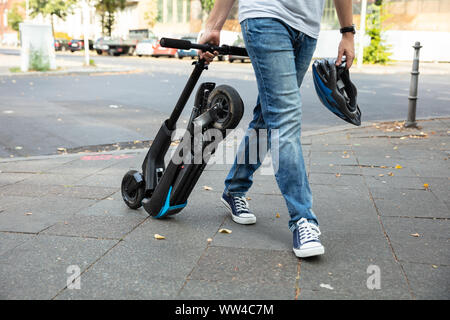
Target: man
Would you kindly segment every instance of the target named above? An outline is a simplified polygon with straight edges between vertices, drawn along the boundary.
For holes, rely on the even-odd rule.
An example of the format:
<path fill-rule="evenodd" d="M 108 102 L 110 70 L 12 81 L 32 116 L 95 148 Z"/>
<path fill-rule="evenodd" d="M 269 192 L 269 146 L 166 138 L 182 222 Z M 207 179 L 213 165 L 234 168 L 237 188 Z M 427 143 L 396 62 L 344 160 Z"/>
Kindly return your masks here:
<path fill-rule="evenodd" d="M 293 234 L 293 251 L 297 257 L 308 257 L 324 254 L 324 248 L 319 239 L 320 231 L 317 218 L 311 209 L 312 205 L 312 197 L 303 158 L 300 139 L 301 133 L 301 98 L 299 89 L 314 52 L 320 27 L 320 23 L 325 0 L 239 0 L 239 19 L 247 50 L 252 62 L 257 80 L 259 95 L 247 133 L 240 146 L 239 153 L 244 152 L 247 160 L 249 145 L 260 145 L 259 136 L 251 133 L 265 128 L 268 132 L 268 149 L 275 133 L 278 141 L 278 150 L 271 149 L 271 153 L 278 152 L 278 162 L 274 164 L 276 181 L 285 200 L 290 216 L 289 227 Z M 256 216 L 250 211 L 245 195 L 252 184 L 252 176 L 261 164 L 262 158 L 253 164 L 248 161 L 241 164 L 237 157 L 226 179 L 222 201 L 230 211 L 233 221 L 242 224 L 251 224 L 256 222 Z M 354 58 L 354 28 L 352 22 L 352 0 L 334 0 L 336 9 L 341 26 L 342 37 L 338 50 L 336 64 L 341 64 L 344 55 L 349 69 Z M 233 5 L 235 0 L 217 0 L 206 24 L 205 31 L 200 42 L 219 45 L 221 29 Z M 201 53 L 201 57 L 211 63 L 216 53 Z"/>

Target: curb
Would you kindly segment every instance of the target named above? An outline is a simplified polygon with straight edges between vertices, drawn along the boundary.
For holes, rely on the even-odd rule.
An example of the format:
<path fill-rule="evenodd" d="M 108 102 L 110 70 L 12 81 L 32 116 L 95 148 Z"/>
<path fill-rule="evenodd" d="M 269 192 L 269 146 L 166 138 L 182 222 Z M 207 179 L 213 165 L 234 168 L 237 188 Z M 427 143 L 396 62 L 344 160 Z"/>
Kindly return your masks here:
<path fill-rule="evenodd" d="M 143 71 L 139 69 L 129 68 L 124 68 L 118 69 L 102 68 L 104 69 L 86 70 L 75 69 L 73 70 L 49 71 L 43 72 L 35 71 L 29 72 L 7 73 L 0 73 L 0 77 L 12 77 L 19 76 L 17 77 L 28 76 L 37 76 L 35 77 L 44 76 L 52 76 L 75 75 L 80 75 L 99 74 L 103 74 L 103 73 L 107 74 L 111 73 L 115 74 L 128 73 L 138 73 Z"/>
<path fill-rule="evenodd" d="M 26 157 L 4 158 L 5 159 L 0 158 L 0 163 L 5 163 L 22 161 L 45 160 L 57 158 L 70 158 L 79 157 L 80 155 L 87 156 L 91 155 L 108 154 L 138 154 L 148 149 L 146 148 L 142 148 L 138 149 L 116 150 L 109 151 L 97 152 L 89 152 L 85 153 L 83 152 L 71 154 L 59 154 L 45 155 Z M 391 122 L 400 121 L 404 121 L 404 119 L 401 120 L 397 119 L 391 120 L 385 120 L 373 122 L 363 122 L 360 126 L 356 127 L 350 124 L 346 125 L 337 126 L 330 128 L 306 131 L 302 133 L 302 137 L 309 137 L 316 136 L 345 131 L 361 129 L 373 126 L 375 124 L 387 123 Z M 417 119 L 418 122 L 423 121 L 428 121 L 444 119 L 450 119 L 450 116 L 434 116 L 432 117 L 428 117 Z"/>

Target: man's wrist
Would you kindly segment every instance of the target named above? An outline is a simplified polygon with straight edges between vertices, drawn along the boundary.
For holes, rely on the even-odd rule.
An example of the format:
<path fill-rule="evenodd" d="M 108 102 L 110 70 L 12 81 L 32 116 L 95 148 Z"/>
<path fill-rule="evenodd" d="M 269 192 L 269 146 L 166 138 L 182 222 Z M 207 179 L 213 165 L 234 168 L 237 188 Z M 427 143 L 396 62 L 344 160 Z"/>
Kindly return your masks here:
<path fill-rule="evenodd" d="M 354 24 L 350 24 L 352 25 L 348 25 L 340 28 L 340 33 L 343 34 L 347 33 L 351 33 L 355 34 L 356 33 L 356 29 Z"/>
<path fill-rule="evenodd" d="M 342 38 L 349 39 L 353 40 L 354 38 L 354 34 L 350 32 L 345 32 L 347 33 L 342 33 Z"/>

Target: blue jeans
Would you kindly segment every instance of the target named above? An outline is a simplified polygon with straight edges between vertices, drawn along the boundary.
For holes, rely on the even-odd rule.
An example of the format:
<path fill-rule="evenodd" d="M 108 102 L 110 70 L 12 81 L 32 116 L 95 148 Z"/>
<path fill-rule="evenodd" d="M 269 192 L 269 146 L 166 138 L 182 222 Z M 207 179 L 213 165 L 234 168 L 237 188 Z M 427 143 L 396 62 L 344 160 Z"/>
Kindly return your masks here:
<path fill-rule="evenodd" d="M 241 25 L 244 40 L 255 71 L 259 93 L 256 105 L 253 112 L 253 119 L 250 123 L 245 136 L 240 145 L 235 162 L 225 181 L 225 192 L 234 196 L 244 196 L 252 184 L 254 172 L 260 167 L 264 158 L 257 157 L 257 161 L 249 162 L 249 146 L 254 145 L 260 146 L 260 136 L 253 133 L 261 129 L 267 129 L 267 149 L 271 149 L 272 133 L 276 134 L 278 139 L 278 150 L 271 150 L 276 180 L 287 206 L 290 215 L 289 228 L 293 230 L 297 221 L 303 217 L 318 224 L 317 218 L 311 209 L 312 205 L 312 197 L 304 162 L 301 145 L 301 102 L 300 87 L 313 55 L 317 40 L 299 31 L 292 28 L 278 19 L 270 18 L 254 18 L 244 20 Z M 278 157 L 274 157 L 274 152 L 278 152 Z M 245 161 L 239 161 L 238 157 L 242 160 L 245 155 Z"/>

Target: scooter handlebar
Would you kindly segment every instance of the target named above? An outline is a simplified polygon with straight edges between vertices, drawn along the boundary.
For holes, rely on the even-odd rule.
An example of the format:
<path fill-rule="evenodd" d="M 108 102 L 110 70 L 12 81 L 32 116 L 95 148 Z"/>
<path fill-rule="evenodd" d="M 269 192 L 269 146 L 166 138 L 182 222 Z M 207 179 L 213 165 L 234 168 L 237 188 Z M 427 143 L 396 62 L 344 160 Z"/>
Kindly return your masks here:
<path fill-rule="evenodd" d="M 171 48 L 184 49 L 186 50 L 191 49 L 191 42 L 187 40 L 174 39 L 170 38 L 161 38 L 160 43 L 161 46 L 164 47 Z"/>
<path fill-rule="evenodd" d="M 212 52 L 216 51 L 222 55 L 228 55 L 249 56 L 245 48 L 241 47 L 228 46 L 228 45 L 217 46 L 206 44 L 199 44 L 193 43 L 187 40 L 174 39 L 170 38 L 161 38 L 160 45 L 163 47 L 181 49 L 187 50 L 192 49 L 197 49 L 201 50 L 205 52 L 207 51 Z"/>

